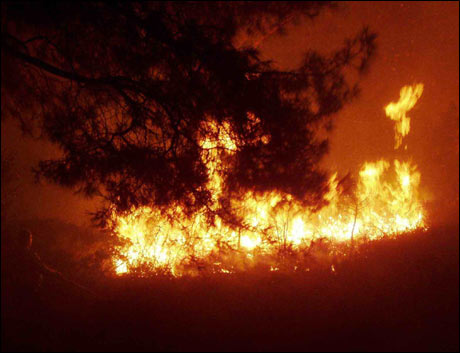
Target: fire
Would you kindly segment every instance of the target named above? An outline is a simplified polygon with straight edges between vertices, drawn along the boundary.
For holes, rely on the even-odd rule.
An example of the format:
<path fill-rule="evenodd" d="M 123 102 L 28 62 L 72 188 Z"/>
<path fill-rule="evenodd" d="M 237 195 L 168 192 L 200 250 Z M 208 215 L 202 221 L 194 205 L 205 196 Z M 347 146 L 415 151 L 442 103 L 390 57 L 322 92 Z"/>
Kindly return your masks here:
<path fill-rule="evenodd" d="M 423 84 L 418 84 L 413 86 L 405 86 L 401 89 L 400 94 L 400 98 L 397 103 L 393 103 L 388 104 L 385 108 L 386 115 L 396 122 L 395 127 L 395 150 L 401 146 L 403 137 L 409 133 L 410 129 L 410 118 L 405 114 L 412 109 L 422 94 L 424 86 Z"/>
<path fill-rule="evenodd" d="M 201 213 L 188 218 L 181 206 L 173 207 L 165 213 L 149 207 L 134 209 L 127 215 L 121 216 L 114 213 L 112 219 L 112 229 L 127 243 L 120 249 L 120 256 L 114 257 L 114 265 L 118 274 L 126 273 L 140 267 L 149 270 L 165 270 L 176 276 L 197 272 L 204 267 L 220 273 L 228 273 L 254 265 L 261 261 L 267 263 L 272 270 L 278 270 L 280 254 L 288 250 L 297 254 L 306 253 L 313 242 L 323 238 L 338 244 L 357 239 L 374 239 L 387 235 L 393 235 L 425 226 L 425 214 L 418 190 L 421 176 L 416 167 L 409 162 L 395 160 L 391 163 L 383 159 L 375 162 L 365 162 L 360 169 L 354 190 L 346 191 L 335 173 L 329 178 L 329 192 L 324 196 L 329 204 L 316 213 L 307 209 L 289 195 L 273 192 L 261 195 L 248 192 L 237 200 L 232 200 L 230 206 L 243 221 L 243 228 L 236 228 L 226 225 L 219 217 L 211 227 Z M 224 166 L 219 153 L 232 154 L 237 147 L 231 137 L 231 127 L 225 124 L 218 126 L 211 119 L 207 127 L 212 133 L 202 139 L 203 155 L 210 176 L 209 187 L 214 191 L 215 208 L 221 191 L 222 179 L 219 172 Z M 396 123 L 396 146 L 401 145 L 402 137 L 409 132 L 409 118 L 404 114 L 412 108 L 424 89 L 421 84 L 414 87 L 406 86 L 401 89 L 401 100 L 397 103 L 390 103 L 384 110 Z"/>

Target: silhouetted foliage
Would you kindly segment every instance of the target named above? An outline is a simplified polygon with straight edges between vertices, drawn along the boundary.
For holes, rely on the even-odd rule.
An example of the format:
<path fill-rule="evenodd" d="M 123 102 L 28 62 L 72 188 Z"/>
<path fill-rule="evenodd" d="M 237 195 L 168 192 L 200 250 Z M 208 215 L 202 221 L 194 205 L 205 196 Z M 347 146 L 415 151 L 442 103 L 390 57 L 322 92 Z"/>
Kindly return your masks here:
<path fill-rule="evenodd" d="M 2 4 L 2 112 L 20 119 L 25 130 L 37 122 L 44 137 L 57 144 L 64 153 L 61 159 L 42 161 L 37 169 L 38 174 L 62 185 L 76 188 L 88 196 L 101 195 L 119 212 L 143 205 L 169 206 L 174 203 L 182 205 L 189 213 L 204 209 L 211 204 L 211 192 L 207 185 L 209 178 L 203 155 L 207 150 L 200 141 L 205 137 L 219 138 L 208 122 L 213 121 L 218 131 L 226 127 L 237 146 L 222 173 L 225 181 L 222 207 L 234 191 L 253 190 L 257 191 L 278 190 L 286 192 L 314 207 L 322 206 L 322 196 L 327 189 L 325 172 L 318 169 L 318 162 L 327 150 L 327 141 L 315 137 L 315 129 L 322 123 L 330 124 L 332 116 L 357 93 L 356 85 L 346 81 L 344 70 L 350 68 L 363 72 L 374 50 L 374 35 L 365 29 L 336 52 L 327 57 L 311 51 L 306 54 L 301 66 L 292 71 L 281 71 L 261 59 L 254 47 L 236 48 L 233 39 L 237 33 L 254 33 L 276 28 L 282 31 L 287 21 L 314 18 L 329 2 L 227 2 L 209 3 L 187 2 L 144 2 L 84 3 L 61 2 L 31 3 L 10 2 Z"/>

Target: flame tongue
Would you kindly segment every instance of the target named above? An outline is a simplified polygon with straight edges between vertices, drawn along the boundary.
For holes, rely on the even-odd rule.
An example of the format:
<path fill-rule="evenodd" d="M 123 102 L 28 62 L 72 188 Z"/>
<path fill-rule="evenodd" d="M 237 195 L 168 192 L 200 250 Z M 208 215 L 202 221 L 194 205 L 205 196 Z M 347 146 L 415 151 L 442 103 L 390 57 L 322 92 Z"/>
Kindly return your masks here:
<path fill-rule="evenodd" d="M 129 215 L 119 216 L 114 213 L 112 219 L 112 227 L 119 237 L 129 241 L 120 250 L 121 257 L 114 257 L 114 265 L 117 273 L 126 273 L 141 265 L 146 266 L 148 270 L 166 269 L 175 275 L 191 273 L 203 264 L 217 272 L 226 273 L 252 265 L 261 259 L 269 264 L 272 269 L 278 269 L 277 256 L 282 248 L 300 253 L 310 246 L 311 242 L 319 238 L 326 238 L 331 241 L 340 242 L 356 238 L 374 239 L 382 236 L 395 234 L 424 226 L 424 211 L 418 193 L 420 174 L 414 165 L 396 160 L 391 164 L 383 159 L 374 163 L 365 162 L 359 172 L 356 189 L 352 195 L 344 193 L 335 173 L 329 180 L 330 190 L 325 197 L 330 204 L 314 214 L 287 195 L 275 192 L 258 195 L 248 192 L 237 200 L 232 200 L 231 207 L 236 210 L 246 226 L 245 229 L 233 229 L 217 219 L 214 226 L 209 226 L 202 214 L 187 218 L 180 206 L 170 210 L 174 217 L 168 217 L 156 210 L 148 207 L 133 209 Z M 208 122 L 218 138 L 203 138 L 202 145 L 204 150 L 203 159 L 207 164 L 210 177 L 209 186 L 214 192 L 214 196 L 217 201 L 221 192 L 222 179 L 218 171 L 223 164 L 215 147 L 221 147 L 230 155 L 234 153 L 235 145 L 231 138 L 231 128 L 226 125 L 218 128 L 213 122 Z M 402 88 L 399 102 L 390 104 L 385 108 L 387 115 L 396 122 L 396 148 L 401 145 L 402 139 L 409 131 L 409 119 L 405 113 L 412 108 L 423 91 L 423 84 L 414 87 L 406 86 Z"/>
<path fill-rule="evenodd" d="M 395 150 L 401 146 L 403 137 L 409 133 L 410 129 L 410 118 L 405 114 L 412 109 L 422 94 L 424 88 L 423 84 L 418 84 L 413 86 L 405 86 L 401 89 L 400 94 L 400 98 L 398 102 L 388 104 L 385 108 L 386 115 L 396 122 L 395 125 Z"/>

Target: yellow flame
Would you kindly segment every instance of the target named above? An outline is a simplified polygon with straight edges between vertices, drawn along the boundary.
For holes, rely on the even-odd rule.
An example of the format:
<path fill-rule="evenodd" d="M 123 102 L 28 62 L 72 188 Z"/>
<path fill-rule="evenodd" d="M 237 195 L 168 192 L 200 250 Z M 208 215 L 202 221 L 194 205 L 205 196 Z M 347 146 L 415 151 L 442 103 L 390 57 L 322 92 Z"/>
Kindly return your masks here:
<path fill-rule="evenodd" d="M 385 108 L 386 115 L 392 120 L 396 121 L 395 126 L 395 150 L 401 146 L 403 137 L 409 133 L 410 129 L 410 117 L 407 116 L 406 113 L 413 108 L 416 103 L 421 96 L 423 92 L 424 84 L 418 84 L 413 86 L 405 86 L 401 89 L 400 93 L 400 97 L 399 101 L 395 103 L 393 102 L 387 105 Z"/>
<path fill-rule="evenodd" d="M 198 271 L 202 266 L 213 267 L 217 273 L 229 273 L 237 269 L 253 265 L 262 257 L 268 259 L 272 271 L 279 270 L 278 264 L 273 260 L 281 249 L 289 249 L 302 254 L 316 239 L 324 238 L 337 243 L 360 238 L 374 239 L 425 226 L 425 214 L 418 192 L 420 174 L 414 164 L 397 160 L 392 163 L 382 159 L 376 162 L 365 162 L 359 170 L 356 188 L 353 193 L 345 193 L 335 173 L 329 179 L 329 192 L 325 195 L 328 205 L 315 213 L 288 195 L 277 192 L 268 192 L 262 195 L 249 192 L 230 202 L 231 209 L 241 219 L 244 227 L 237 229 L 226 224 L 219 217 L 211 227 L 202 213 L 188 218 L 180 206 L 171 208 L 169 216 L 149 207 L 133 208 L 130 213 L 122 216 L 113 214 L 112 227 L 119 237 L 128 241 L 119 249 L 121 256 L 114 257 L 114 269 L 119 274 L 126 273 L 142 264 L 151 270 L 165 269 L 177 276 Z M 202 138 L 203 153 L 202 157 L 207 166 L 210 177 L 208 186 L 213 192 L 214 208 L 222 191 L 222 179 L 220 171 L 223 167 L 222 153 L 230 157 L 237 149 L 230 126 L 224 123 L 219 126 L 210 120 L 206 127 L 211 133 Z M 420 84 L 414 88 L 405 86 L 402 90 L 400 102 L 387 105 L 387 114 L 397 117 L 401 124 L 408 119 L 404 113 L 413 107 L 424 87 Z M 407 130 L 401 130 L 401 139 L 409 130 L 407 124 Z"/>

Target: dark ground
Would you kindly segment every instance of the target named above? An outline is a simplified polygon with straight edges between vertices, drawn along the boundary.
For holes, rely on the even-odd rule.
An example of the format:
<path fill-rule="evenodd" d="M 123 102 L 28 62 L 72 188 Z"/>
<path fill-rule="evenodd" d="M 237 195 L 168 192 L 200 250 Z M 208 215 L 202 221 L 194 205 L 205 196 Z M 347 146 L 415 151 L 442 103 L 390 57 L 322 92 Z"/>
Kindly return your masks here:
<path fill-rule="evenodd" d="M 459 230 L 456 226 L 439 228 L 424 232 L 409 233 L 396 239 L 383 239 L 361 247 L 360 253 L 336 265 L 335 272 L 321 270 L 299 273 L 263 272 L 174 279 L 163 277 L 145 279 L 133 278 L 101 279 L 94 289 L 101 298 L 96 299 L 73 288 L 51 283 L 44 283 L 40 294 L 26 300 L 28 304 L 23 304 L 2 281 L 2 351 L 33 350 L 58 351 L 200 351 L 290 351 L 459 351 Z"/>

